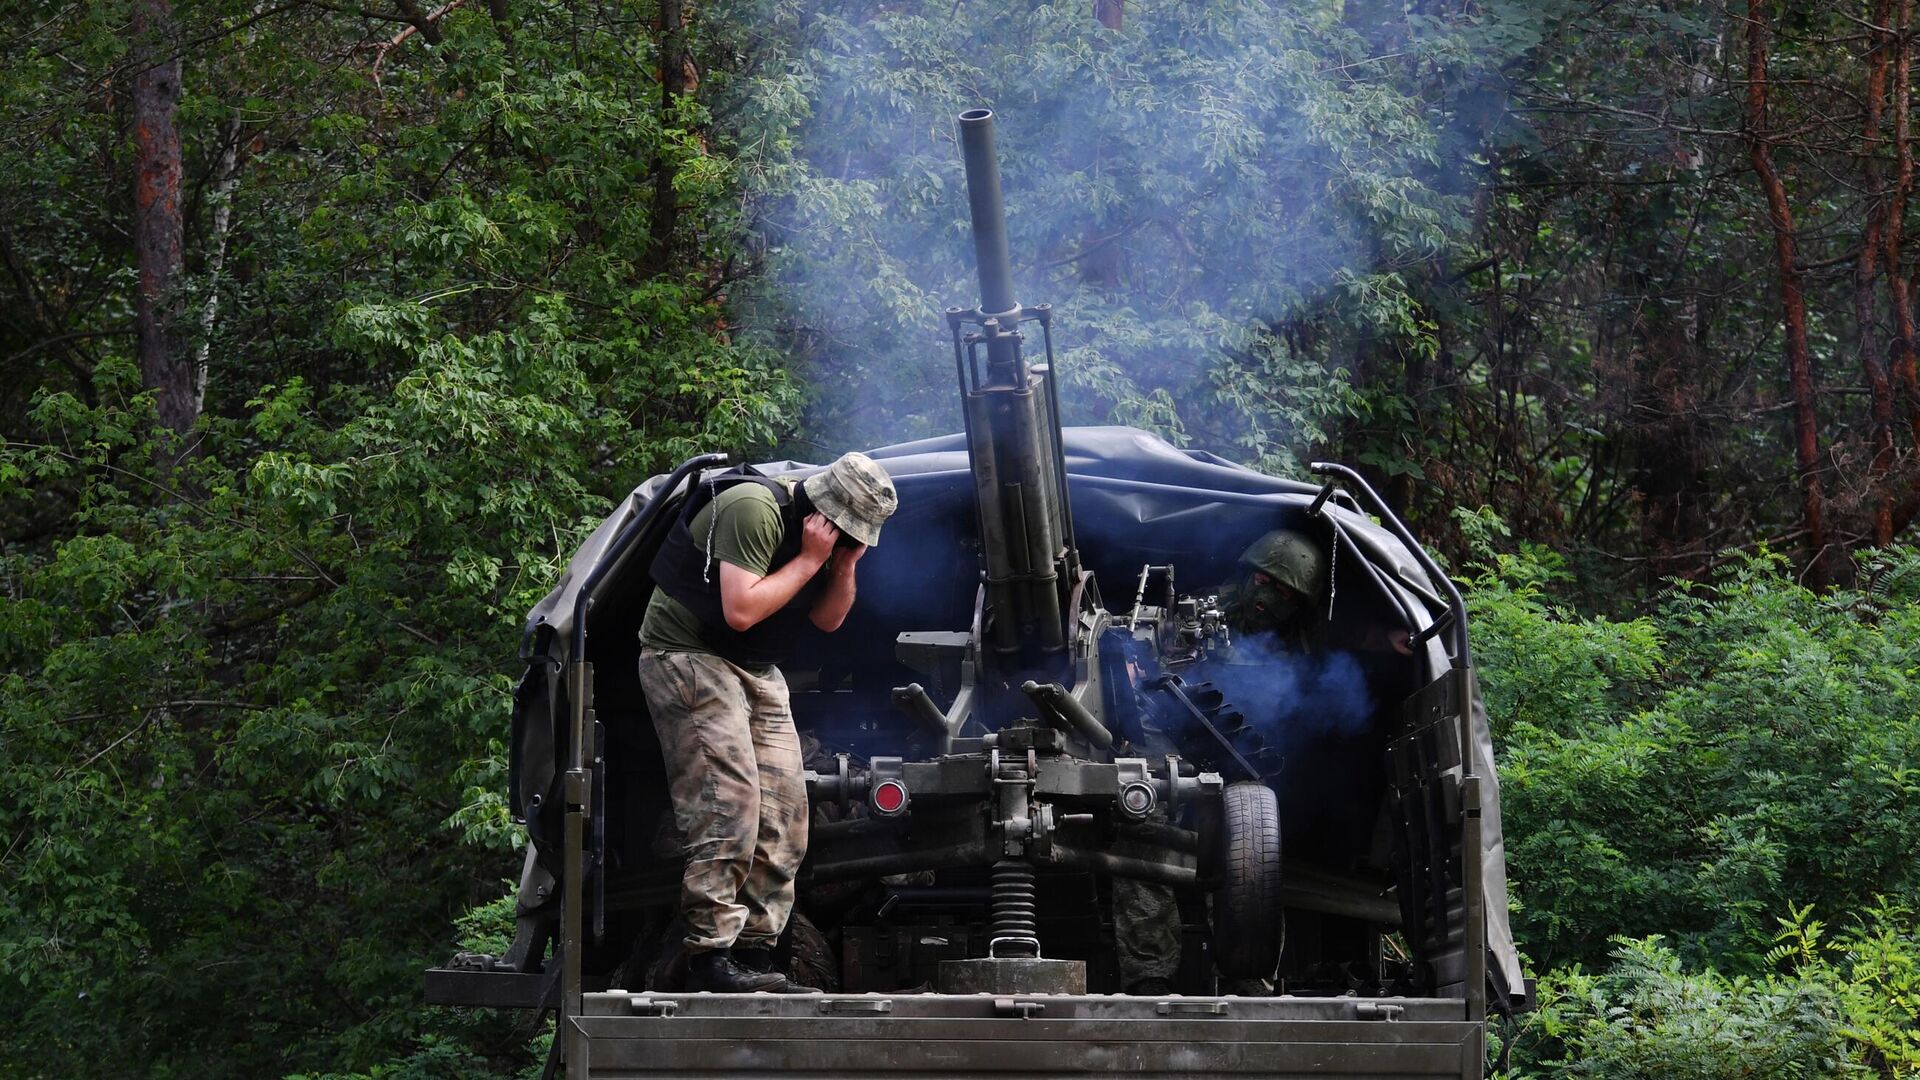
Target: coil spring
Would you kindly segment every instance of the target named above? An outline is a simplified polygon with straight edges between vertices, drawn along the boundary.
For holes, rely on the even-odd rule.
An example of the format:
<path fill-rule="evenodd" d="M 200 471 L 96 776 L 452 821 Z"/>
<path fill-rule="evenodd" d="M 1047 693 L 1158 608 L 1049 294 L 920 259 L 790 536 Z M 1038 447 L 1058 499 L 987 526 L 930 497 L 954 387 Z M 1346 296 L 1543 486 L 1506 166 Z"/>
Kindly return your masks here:
<path fill-rule="evenodd" d="M 1021 939 L 1037 943 L 1036 894 L 1033 867 L 1027 861 L 1003 860 L 994 864 L 992 875 L 993 921 L 992 937 L 996 939 Z"/>

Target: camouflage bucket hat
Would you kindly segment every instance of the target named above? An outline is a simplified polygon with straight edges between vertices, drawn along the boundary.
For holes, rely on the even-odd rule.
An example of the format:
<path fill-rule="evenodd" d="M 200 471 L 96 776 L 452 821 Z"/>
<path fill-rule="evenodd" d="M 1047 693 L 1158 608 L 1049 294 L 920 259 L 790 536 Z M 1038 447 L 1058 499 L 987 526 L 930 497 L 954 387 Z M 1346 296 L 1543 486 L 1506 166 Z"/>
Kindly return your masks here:
<path fill-rule="evenodd" d="M 805 479 L 802 486 L 815 507 L 843 532 L 866 546 L 876 546 L 881 526 L 897 509 L 898 499 L 892 480 L 884 470 L 864 454 L 853 452 L 842 455 L 827 468 Z"/>

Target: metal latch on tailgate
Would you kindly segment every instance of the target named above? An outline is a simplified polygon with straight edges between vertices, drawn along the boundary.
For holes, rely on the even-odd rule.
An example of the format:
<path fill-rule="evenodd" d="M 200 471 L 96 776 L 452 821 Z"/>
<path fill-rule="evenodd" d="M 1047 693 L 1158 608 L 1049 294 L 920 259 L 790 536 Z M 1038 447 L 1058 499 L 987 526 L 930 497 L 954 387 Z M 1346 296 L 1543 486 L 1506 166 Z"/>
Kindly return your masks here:
<path fill-rule="evenodd" d="M 1355 1017 L 1359 1020 L 1396 1021 L 1404 1014 L 1404 1006 L 1397 1004 L 1370 1002 L 1360 1002 L 1355 1005 Z"/>
<path fill-rule="evenodd" d="M 1229 1002 L 1218 1000 L 1194 1000 L 1190 1001 L 1161 1001 L 1156 1004 L 1157 1015 L 1186 1017 L 1199 1016 L 1225 1016 L 1230 1012 Z"/>
<path fill-rule="evenodd" d="M 638 1016 L 669 1018 L 676 1014 L 679 1003 L 669 1000 L 660 1000 L 644 997 L 635 996 L 629 998 L 629 1007 L 632 1014 Z"/>
<path fill-rule="evenodd" d="M 883 1015 L 891 1013 L 893 1006 L 892 999 L 852 998 L 828 998 L 819 1001 L 819 1010 L 824 1013 L 839 1015 Z"/>

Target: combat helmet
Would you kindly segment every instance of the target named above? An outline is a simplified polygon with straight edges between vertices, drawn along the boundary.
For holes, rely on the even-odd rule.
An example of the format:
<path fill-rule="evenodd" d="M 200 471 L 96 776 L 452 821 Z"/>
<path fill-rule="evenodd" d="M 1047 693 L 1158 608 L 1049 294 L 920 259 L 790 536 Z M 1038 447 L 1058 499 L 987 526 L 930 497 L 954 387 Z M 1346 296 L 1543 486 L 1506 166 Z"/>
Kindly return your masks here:
<path fill-rule="evenodd" d="M 1326 593 L 1328 564 L 1325 549 L 1305 532 L 1291 528 L 1280 528 L 1266 533 L 1246 548 L 1238 560 L 1242 565 L 1264 572 L 1280 583 L 1312 601 L 1321 598 Z"/>
<path fill-rule="evenodd" d="M 1241 554 L 1236 578 L 1221 588 L 1220 600 L 1229 625 L 1237 635 L 1275 633 L 1296 635 L 1304 630 L 1303 617 L 1326 594 L 1329 565 L 1325 551 L 1306 532 L 1284 527 L 1264 534 Z"/>

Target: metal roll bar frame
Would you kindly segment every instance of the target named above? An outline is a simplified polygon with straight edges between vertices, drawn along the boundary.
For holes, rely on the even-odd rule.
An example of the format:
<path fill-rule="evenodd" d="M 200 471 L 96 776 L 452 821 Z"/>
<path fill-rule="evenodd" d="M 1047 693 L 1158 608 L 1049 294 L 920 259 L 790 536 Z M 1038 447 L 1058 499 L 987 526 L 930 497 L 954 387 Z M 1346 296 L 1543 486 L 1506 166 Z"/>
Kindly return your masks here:
<path fill-rule="evenodd" d="M 1474 755 L 1472 662 L 1464 601 L 1452 579 L 1444 574 L 1407 527 L 1362 476 L 1350 467 L 1330 462 L 1312 462 L 1309 467 L 1312 474 L 1332 477 L 1311 507 L 1318 512 L 1337 485 L 1343 484 L 1359 496 L 1364 509 L 1373 514 L 1397 537 L 1435 585 L 1444 592 L 1451 617 L 1444 642 L 1452 662 L 1461 759 L 1462 829 L 1462 880 L 1464 915 L 1465 987 L 1467 1020 L 1484 1023 L 1487 1009 L 1487 974 L 1481 786 Z"/>
<path fill-rule="evenodd" d="M 561 955 L 565 988 L 562 999 L 562 1017 L 580 1015 L 585 931 L 582 881 L 588 870 L 583 851 L 590 817 L 594 843 L 594 878 L 593 933 L 596 941 L 605 934 L 605 894 L 604 747 L 592 706 L 593 672 L 587 657 L 587 625 L 596 593 L 603 580 L 652 529 L 671 496 L 690 475 L 703 468 L 728 464 L 729 456 L 722 453 L 708 453 L 682 461 L 656 493 L 594 563 L 575 598 L 568 686 L 570 701 L 570 760 L 564 783 L 565 810 Z M 594 734 L 591 756 L 587 751 L 589 732 Z"/>

